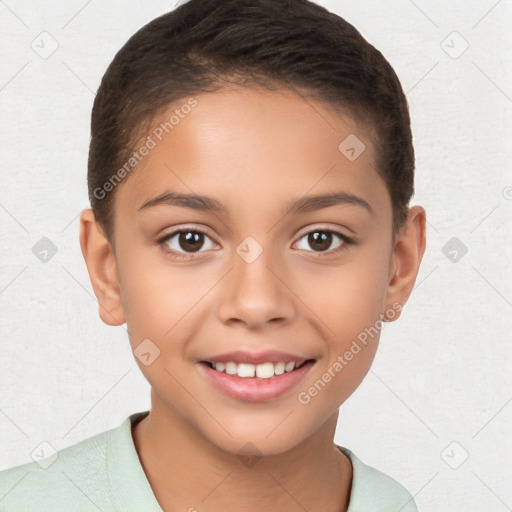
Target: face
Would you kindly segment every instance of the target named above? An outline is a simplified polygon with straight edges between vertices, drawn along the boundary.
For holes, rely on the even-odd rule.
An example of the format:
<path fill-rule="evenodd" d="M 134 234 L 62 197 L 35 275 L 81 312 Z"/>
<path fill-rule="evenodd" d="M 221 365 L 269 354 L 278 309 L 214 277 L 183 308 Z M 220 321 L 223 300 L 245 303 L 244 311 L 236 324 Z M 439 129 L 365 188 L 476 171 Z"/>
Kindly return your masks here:
<path fill-rule="evenodd" d="M 152 410 L 161 417 L 176 418 L 219 448 L 235 453 L 249 441 L 263 454 L 277 454 L 300 444 L 336 415 L 339 407 L 359 385 L 371 365 L 377 347 L 383 314 L 399 314 L 388 291 L 394 270 L 391 202 L 385 184 L 375 170 L 375 154 L 369 130 L 351 118 L 335 112 L 322 103 L 303 99 L 291 93 L 242 88 L 194 96 L 197 103 L 160 141 L 153 132 L 154 145 L 137 168 L 115 191 L 115 265 L 120 293 L 120 307 L 127 324 L 132 350 L 146 353 L 146 364 L 136 361 L 153 390 Z M 179 195 L 208 196 L 209 200 L 175 199 Z M 177 108 L 173 106 L 155 125 L 159 126 Z M 328 194 L 335 197 L 313 200 L 312 196 Z"/>

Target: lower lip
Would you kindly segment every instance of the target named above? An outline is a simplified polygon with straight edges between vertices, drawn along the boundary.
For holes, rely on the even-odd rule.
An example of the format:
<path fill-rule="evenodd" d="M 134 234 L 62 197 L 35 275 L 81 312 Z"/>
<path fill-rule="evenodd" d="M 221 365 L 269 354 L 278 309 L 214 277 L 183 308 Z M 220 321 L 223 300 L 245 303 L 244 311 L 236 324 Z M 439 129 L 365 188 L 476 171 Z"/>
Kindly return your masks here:
<path fill-rule="evenodd" d="M 213 369 L 205 363 L 199 363 L 200 371 L 204 373 L 209 380 L 221 391 L 228 396 L 242 401 L 251 402 L 263 402 L 272 400 L 278 398 L 298 385 L 309 371 L 316 361 L 308 361 L 299 368 L 283 374 L 266 379 L 254 378 L 246 378 L 219 372 Z"/>

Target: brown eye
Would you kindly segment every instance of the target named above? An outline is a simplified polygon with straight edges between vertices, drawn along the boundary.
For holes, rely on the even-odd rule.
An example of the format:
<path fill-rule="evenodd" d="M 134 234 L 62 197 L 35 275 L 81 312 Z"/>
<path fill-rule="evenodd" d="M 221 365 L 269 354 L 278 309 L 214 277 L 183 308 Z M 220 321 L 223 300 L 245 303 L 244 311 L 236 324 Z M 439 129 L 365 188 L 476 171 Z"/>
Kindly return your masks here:
<path fill-rule="evenodd" d="M 332 242 L 332 234 L 325 232 L 317 232 L 319 231 L 308 234 L 308 242 L 312 248 L 316 249 L 320 251 L 324 251 L 328 249 Z"/>
<path fill-rule="evenodd" d="M 194 252 L 198 250 L 202 246 L 204 242 L 204 236 L 202 233 L 189 231 L 184 231 L 179 233 L 178 240 L 178 246 L 186 251 L 190 251 Z"/>
<path fill-rule="evenodd" d="M 181 230 L 177 230 L 170 234 L 162 238 L 158 241 L 164 248 L 168 252 L 176 255 L 176 257 L 187 257 L 187 254 L 193 254 L 199 252 L 205 252 L 199 250 L 205 246 L 205 241 L 210 241 L 210 247 L 206 248 L 212 248 L 214 244 L 212 243 L 210 238 L 207 234 L 200 230 L 194 229 L 183 229 Z"/>
<path fill-rule="evenodd" d="M 300 240 L 306 239 L 308 245 L 316 252 L 334 252 L 338 249 L 353 242 L 348 237 L 336 231 L 317 229 L 305 234 Z M 333 249 L 331 246 L 336 239 L 341 240 Z M 298 247 L 301 249 L 308 249 L 304 247 Z"/>

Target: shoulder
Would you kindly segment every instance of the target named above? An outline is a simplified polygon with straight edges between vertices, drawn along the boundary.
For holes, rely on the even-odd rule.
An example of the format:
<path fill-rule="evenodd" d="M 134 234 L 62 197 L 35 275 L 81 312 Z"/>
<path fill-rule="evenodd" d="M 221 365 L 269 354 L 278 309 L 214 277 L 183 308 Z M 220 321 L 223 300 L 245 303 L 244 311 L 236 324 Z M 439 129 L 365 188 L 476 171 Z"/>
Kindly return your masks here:
<path fill-rule="evenodd" d="M 396 512 L 399 510 L 402 512 L 417 512 L 417 508 L 413 497 L 407 489 L 394 479 L 382 472 L 364 463 L 353 453 L 349 450 L 343 447 L 338 447 L 351 461 L 353 469 L 353 474 L 352 487 L 348 512 Z"/>
<path fill-rule="evenodd" d="M 35 453 L 36 460 L 0 472 L 0 510 L 7 512 L 30 511 L 50 511 L 54 512 L 78 510 L 82 511 L 97 510 L 106 502 L 108 485 L 107 454 L 109 441 L 115 428 L 89 438 L 56 452 L 48 445 L 41 445 L 39 454 Z"/>

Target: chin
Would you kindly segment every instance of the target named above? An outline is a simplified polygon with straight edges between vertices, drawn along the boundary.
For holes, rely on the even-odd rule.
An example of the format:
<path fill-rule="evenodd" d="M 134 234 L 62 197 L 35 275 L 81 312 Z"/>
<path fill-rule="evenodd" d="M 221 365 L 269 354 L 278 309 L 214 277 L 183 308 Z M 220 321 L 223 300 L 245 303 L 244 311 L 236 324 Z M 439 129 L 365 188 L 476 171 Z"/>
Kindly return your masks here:
<path fill-rule="evenodd" d="M 313 425 L 309 425 L 304 421 L 299 421 L 297 417 L 293 418 L 296 414 L 292 408 L 291 413 L 281 414 L 277 417 L 258 420 L 254 419 L 243 421 L 235 421 L 226 422 L 229 426 L 229 435 L 223 430 L 203 432 L 203 436 L 212 444 L 222 451 L 242 457 L 267 456 L 281 455 L 292 450 L 308 439 L 317 429 Z"/>

